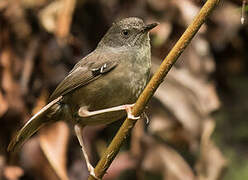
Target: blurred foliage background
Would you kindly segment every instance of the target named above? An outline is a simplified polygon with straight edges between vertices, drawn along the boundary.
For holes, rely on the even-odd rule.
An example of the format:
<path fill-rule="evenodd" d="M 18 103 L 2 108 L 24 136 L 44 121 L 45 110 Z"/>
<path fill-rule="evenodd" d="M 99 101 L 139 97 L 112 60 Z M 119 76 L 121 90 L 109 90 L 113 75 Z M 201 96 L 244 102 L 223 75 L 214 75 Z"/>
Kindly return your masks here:
<path fill-rule="evenodd" d="M 11 154 L 6 151 L 10 139 L 21 126 L 26 121 L 46 103 L 49 95 L 66 75 L 77 61 L 93 50 L 103 35 L 115 20 L 125 17 L 137 16 L 148 22 L 160 22 L 159 26 L 151 32 L 153 73 L 157 68 L 163 59 L 190 23 L 205 1 L 200 0 L 57 0 L 0 0 L 0 7 L 0 179 L 11 180 L 44 180 L 73 180 L 86 179 L 88 175 L 87 169 L 81 155 L 81 150 L 74 133 L 69 129 L 70 125 L 61 122 L 45 127 L 29 140 L 17 154 Z M 247 119 L 248 107 L 248 63 L 248 33 L 247 18 L 242 26 L 240 22 L 242 0 L 222 0 L 185 51 L 170 72 L 147 107 L 146 113 L 148 117 L 138 122 L 105 176 L 105 180 L 117 179 L 174 180 L 241 180 L 248 179 L 248 123 Z M 122 123 L 119 121 L 107 126 L 87 127 L 84 136 L 91 161 L 95 165 Z"/>

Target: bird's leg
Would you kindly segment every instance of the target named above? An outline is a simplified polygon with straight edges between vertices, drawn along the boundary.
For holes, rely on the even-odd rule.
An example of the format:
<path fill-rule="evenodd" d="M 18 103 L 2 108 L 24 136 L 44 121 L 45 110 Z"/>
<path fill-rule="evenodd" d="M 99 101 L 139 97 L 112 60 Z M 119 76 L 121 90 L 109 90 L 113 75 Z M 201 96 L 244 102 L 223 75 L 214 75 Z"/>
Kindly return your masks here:
<path fill-rule="evenodd" d="M 122 105 L 113 107 L 100 110 L 92 111 L 88 111 L 86 107 L 81 107 L 78 112 L 79 116 L 82 117 L 88 117 L 104 113 L 116 111 L 125 110 L 127 113 L 127 117 L 130 119 L 136 120 L 140 118 L 139 116 L 137 117 L 134 116 L 131 111 L 133 106 L 135 105 L 133 104 L 125 104 L 127 105 Z"/>
<path fill-rule="evenodd" d="M 87 166 L 89 172 L 95 179 L 100 180 L 100 178 L 96 177 L 94 170 L 94 168 L 91 164 L 88 157 L 85 146 L 83 140 L 82 135 L 82 131 L 83 127 L 82 129 L 79 125 L 75 125 L 74 128 L 75 132 L 79 142 L 84 156 Z"/>

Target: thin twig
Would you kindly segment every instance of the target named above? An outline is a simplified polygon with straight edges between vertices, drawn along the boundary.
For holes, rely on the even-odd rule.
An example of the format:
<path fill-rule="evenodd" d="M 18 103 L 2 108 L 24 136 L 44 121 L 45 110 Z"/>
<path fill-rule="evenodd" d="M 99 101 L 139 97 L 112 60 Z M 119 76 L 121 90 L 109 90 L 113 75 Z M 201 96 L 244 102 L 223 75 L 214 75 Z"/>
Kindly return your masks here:
<path fill-rule="evenodd" d="M 243 25 L 245 21 L 245 10 L 246 4 L 246 0 L 243 0 L 242 4 L 241 15 L 241 24 Z"/>
<path fill-rule="evenodd" d="M 164 60 L 160 66 L 157 72 L 155 73 L 145 89 L 140 96 L 132 110 L 133 116 L 139 116 L 142 112 L 150 98 L 152 97 L 158 87 L 163 81 L 168 72 L 194 36 L 201 26 L 206 20 L 208 16 L 211 12 L 218 4 L 219 0 L 208 0 L 202 8 L 197 16 L 192 23 L 187 29 Z M 122 125 L 114 138 L 110 144 L 102 157 L 98 163 L 95 169 L 95 173 L 97 177 L 102 178 L 117 154 L 123 142 L 126 138 L 135 124 L 136 121 L 128 119 L 126 119 Z M 95 178 L 89 175 L 88 180 L 95 180 Z"/>

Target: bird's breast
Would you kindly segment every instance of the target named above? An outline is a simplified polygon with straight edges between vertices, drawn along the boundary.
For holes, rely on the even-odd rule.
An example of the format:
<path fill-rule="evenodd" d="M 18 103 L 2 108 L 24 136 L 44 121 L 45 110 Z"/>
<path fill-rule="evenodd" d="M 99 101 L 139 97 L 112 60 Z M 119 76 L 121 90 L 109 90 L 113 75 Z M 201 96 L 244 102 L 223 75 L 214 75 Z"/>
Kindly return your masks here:
<path fill-rule="evenodd" d="M 77 112 L 80 107 L 87 107 L 88 111 L 93 111 L 117 106 L 127 104 L 134 104 L 140 94 L 146 85 L 148 80 L 150 68 L 150 58 L 149 54 L 143 54 L 143 56 L 139 56 L 137 53 L 133 56 L 129 56 L 125 59 L 119 62 L 118 66 L 114 69 L 95 80 L 85 86 L 79 88 L 72 93 L 70 97 L 71 98 L 70 102 L 72 102 L 73 111 Z M 117 120 L 124 116 L 125 116 L 125 112 L 115 112 L 107 113 L 100 115 L 83 119 L 82 123 L 87 125 L 96 124 L 106 124 Z"/>

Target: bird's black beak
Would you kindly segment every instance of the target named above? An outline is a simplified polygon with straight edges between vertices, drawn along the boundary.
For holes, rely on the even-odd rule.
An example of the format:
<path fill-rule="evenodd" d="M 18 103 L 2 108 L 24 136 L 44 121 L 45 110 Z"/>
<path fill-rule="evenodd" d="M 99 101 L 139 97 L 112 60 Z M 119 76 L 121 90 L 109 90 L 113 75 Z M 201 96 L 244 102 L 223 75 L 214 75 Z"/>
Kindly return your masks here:
<path fill-rule="evenodd" d="M 160 23 L 154 23 L 146 25 L 145 25 L 143 29 L 143 32 L 148 32 L 149 31 L 158 25 Z"/>

